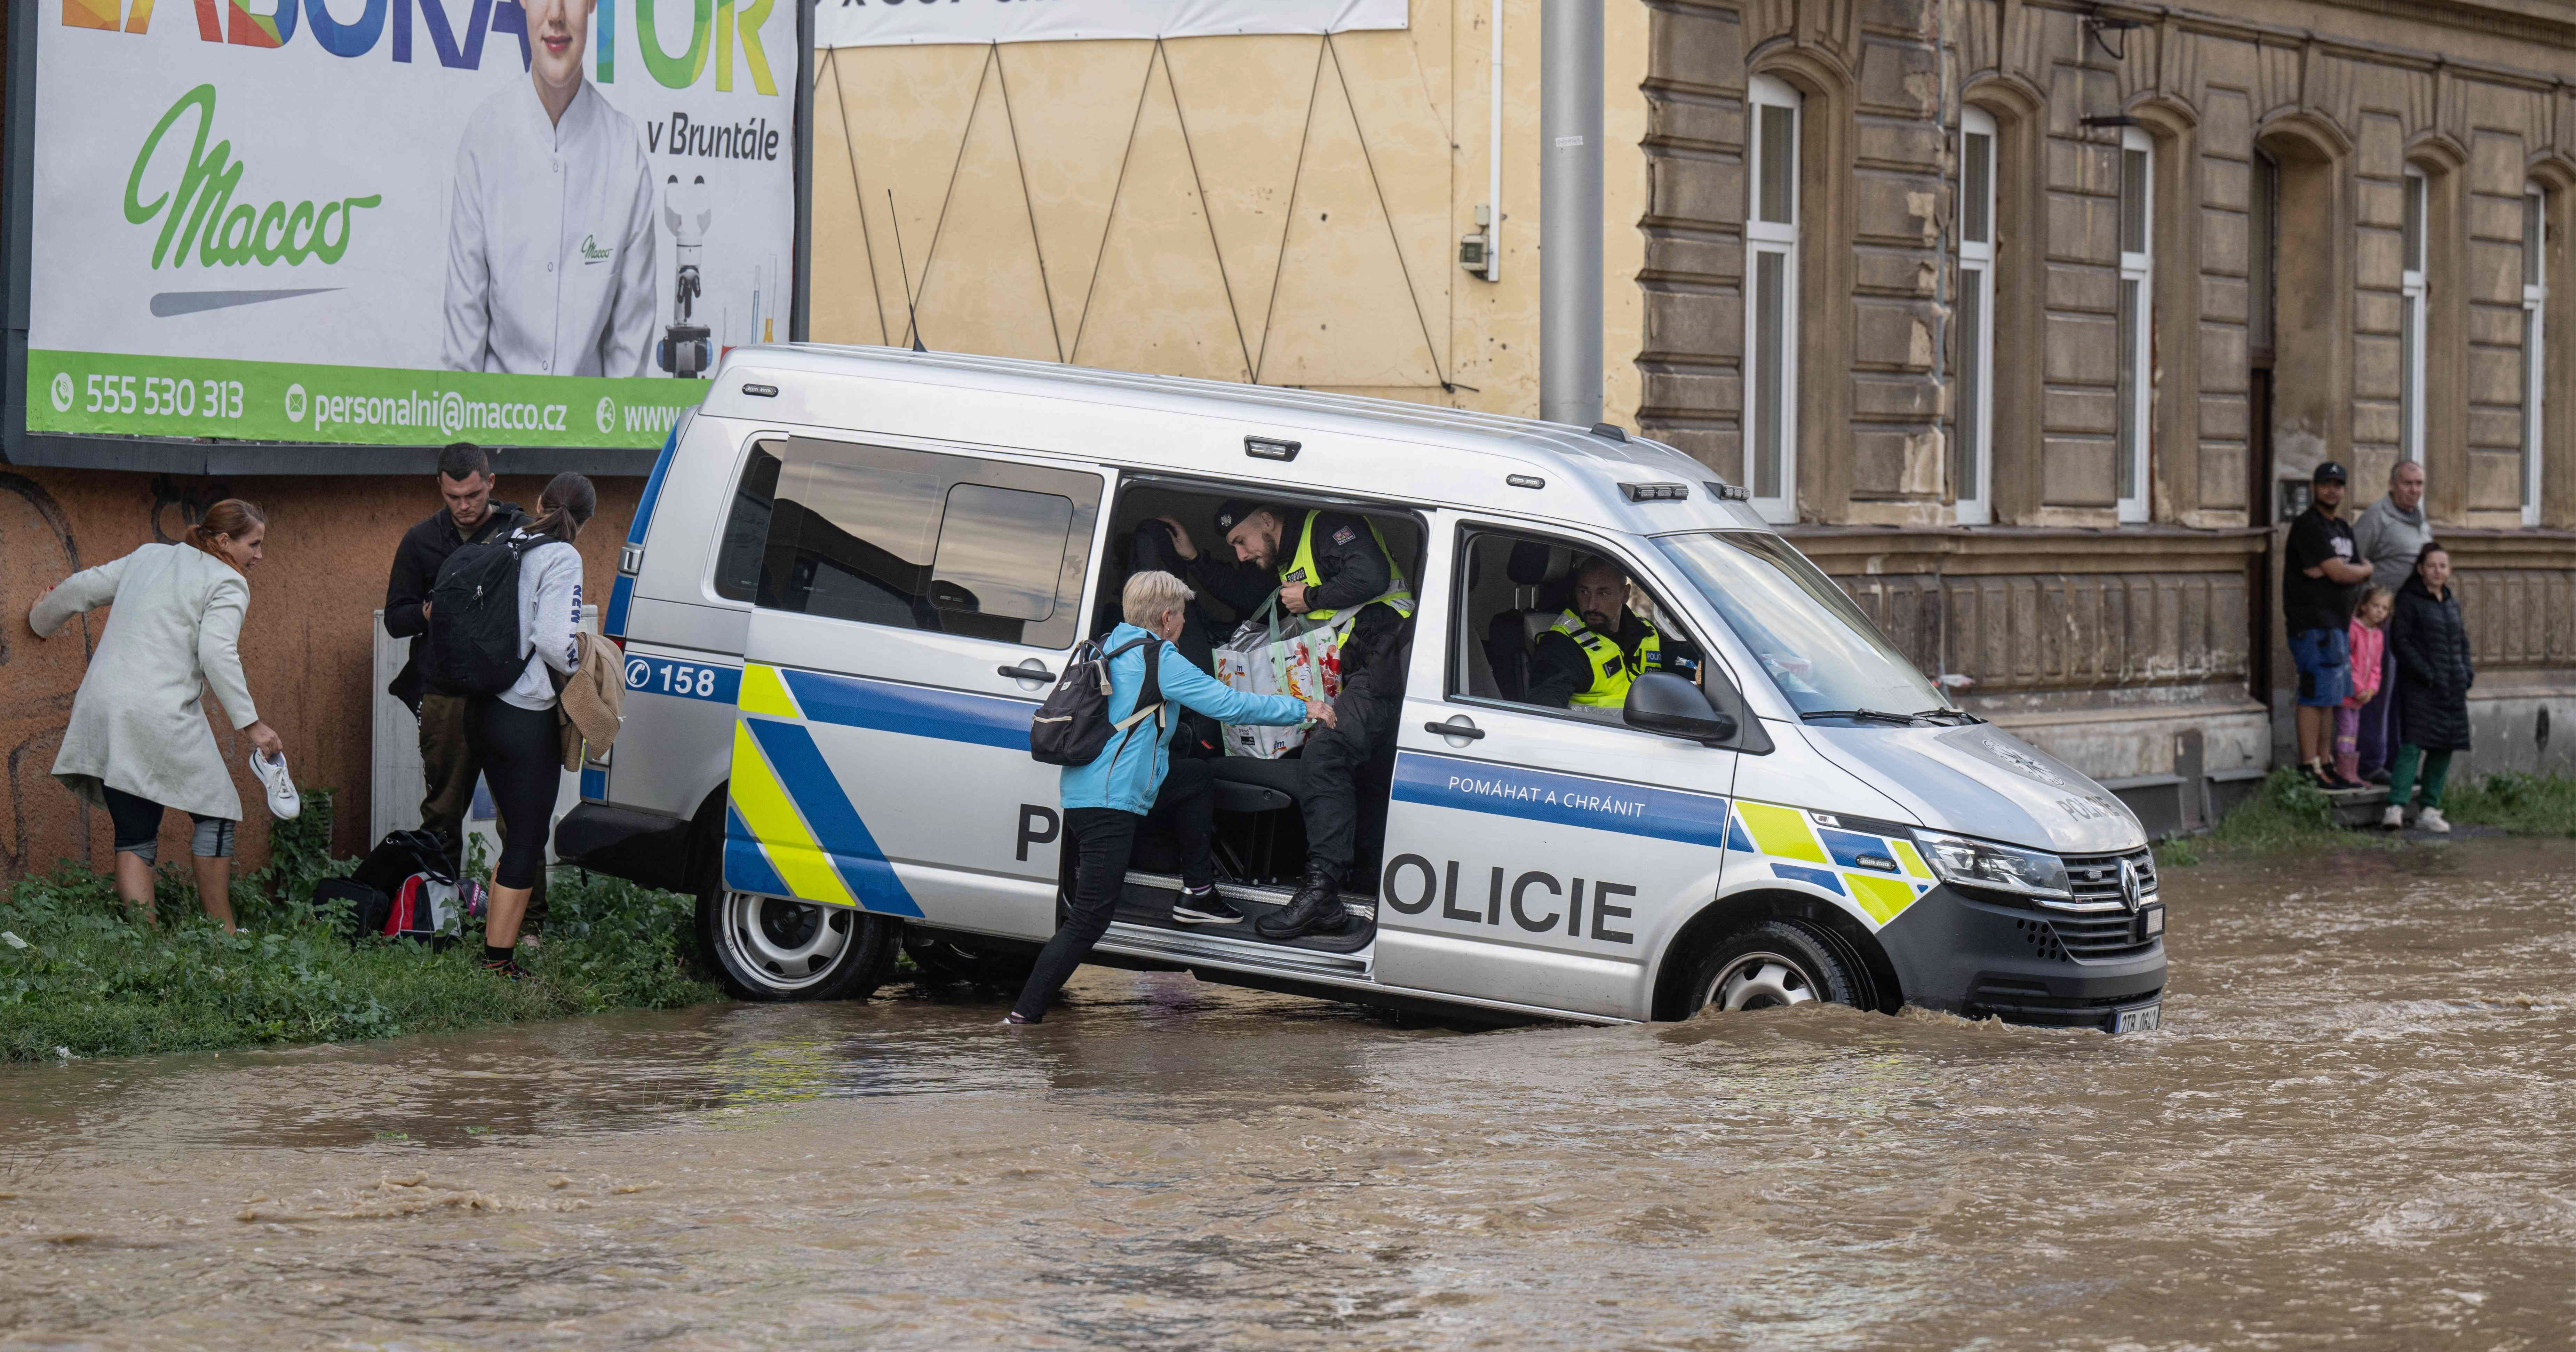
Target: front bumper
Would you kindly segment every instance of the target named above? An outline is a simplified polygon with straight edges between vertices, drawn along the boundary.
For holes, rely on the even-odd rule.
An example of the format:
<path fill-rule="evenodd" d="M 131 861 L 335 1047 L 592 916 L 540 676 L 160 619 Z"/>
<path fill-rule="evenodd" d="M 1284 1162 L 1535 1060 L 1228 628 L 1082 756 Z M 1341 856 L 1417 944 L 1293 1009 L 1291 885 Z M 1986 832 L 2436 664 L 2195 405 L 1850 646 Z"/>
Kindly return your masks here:
<path fill-rule="evenodd" d="M 1878 938 L 1898 976 L 1907 1002 L 1971 1017 L 1996 1016 L 2013 1023 L 2112 1029 L 2120 1012 L 2158 1003 L 2165 985 L 2167 963 L 2161 935 L 2131 950 L 2101 957 L 2071 956 L 2049 926 L 2051 912 L 1990 893 L 1968 894 L 1946 883 L 1932 889 L 1879 932 Z"/>

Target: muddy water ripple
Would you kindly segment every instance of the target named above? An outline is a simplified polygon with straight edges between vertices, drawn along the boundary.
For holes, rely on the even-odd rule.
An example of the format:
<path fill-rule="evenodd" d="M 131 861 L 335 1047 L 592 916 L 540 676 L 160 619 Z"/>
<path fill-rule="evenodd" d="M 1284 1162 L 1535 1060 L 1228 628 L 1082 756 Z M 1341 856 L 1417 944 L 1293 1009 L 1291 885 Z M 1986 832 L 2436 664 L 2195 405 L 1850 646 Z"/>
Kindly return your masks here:
<path fill-rule="evenodd" d="M 346 1047 L 0 1069 L 0 1347 L 812 1347 L 2567 1348 L 2576 1331 L 2576 1115 L 2571 1113 L 2574 859 L 2567 845 L 2466 841 L 2446 847 L 2172 871 L 2174 983 L 2162 1033 L 2127 1039 L 1835 1010 L 1728 1016 L 1678 1026 L 1459 1032 L 1169 976 L 1087 971 L 1069 1008 L 1034 1031 L 998 1028 L 1000 1004 L 898 992 L 858 1006 L 715 1007 Z"/>

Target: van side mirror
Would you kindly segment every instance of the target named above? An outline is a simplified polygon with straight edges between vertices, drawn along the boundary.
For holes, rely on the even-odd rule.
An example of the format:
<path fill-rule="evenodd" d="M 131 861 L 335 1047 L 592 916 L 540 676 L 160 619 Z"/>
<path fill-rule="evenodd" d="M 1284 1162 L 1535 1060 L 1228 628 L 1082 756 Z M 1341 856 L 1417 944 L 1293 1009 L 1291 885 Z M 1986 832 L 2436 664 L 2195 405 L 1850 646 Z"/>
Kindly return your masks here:
<path fill-rule="evenodd" d="M 1680 736 L 1713 745 L 1733 740 L 1739 731 L 1739 720 L 1733 715 L 1717 711 L 1697 686 L 1673 672 L 1651 671 L 1639 675 L 1631 685 L 1622 708 L 1626 725 L 1650 731 Z"/>

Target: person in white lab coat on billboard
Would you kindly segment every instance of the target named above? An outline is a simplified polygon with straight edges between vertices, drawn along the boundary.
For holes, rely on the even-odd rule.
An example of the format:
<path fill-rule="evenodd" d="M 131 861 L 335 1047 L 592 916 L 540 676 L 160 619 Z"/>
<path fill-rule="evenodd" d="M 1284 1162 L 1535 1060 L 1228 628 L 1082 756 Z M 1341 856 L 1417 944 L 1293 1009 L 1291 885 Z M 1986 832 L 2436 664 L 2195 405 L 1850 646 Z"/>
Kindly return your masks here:
<path fill-rule="evenodd" d="M 443 365 L 450 370 L 619 377 L 643 376 L 652 347 L 655 265 L 653 180 L 644 142 L 634 121 L 612 107 L 582 75 L 593 0 L 524 0 L 532 60 L 530 85 L 512 88 L 484 102 L 468 119 L 458 150 L 450 218 Z"/>

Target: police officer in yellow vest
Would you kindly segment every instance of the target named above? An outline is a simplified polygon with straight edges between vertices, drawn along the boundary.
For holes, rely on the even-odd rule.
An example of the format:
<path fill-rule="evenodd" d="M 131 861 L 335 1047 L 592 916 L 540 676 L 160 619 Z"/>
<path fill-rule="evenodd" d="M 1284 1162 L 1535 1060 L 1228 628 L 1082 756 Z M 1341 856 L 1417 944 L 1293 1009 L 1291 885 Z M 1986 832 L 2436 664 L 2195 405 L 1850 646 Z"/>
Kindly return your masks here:
<path fill-rule="evenodd" d="M 1165 517 L 1192 584 L 1251 616 L 1276 588 L 1279 605 L 1287 612 L 1325 621 L 1358 607 L 1341 649 L 1341 690 L 1334 703 L 1338 726 L 1315 729 L 1300 755 L 1304 773 L 1300 799 L 1309 849 L 1307 872 L 1289 907 L 1256 923 L 1255 932 L 1275 940 L 1341 932 L 1348 922 L 1338 897 L 1345 874 L 1356 858 L 1360 806 L 1357 779 L 1373 758 L 1393 755 L 1402 696 L 1401 653 L 1411 632 L 1415 599 L 1376 527 L 1361 515 L 1279 507 L 1238 499 L 1222 504 L 1214 522 L 1236 562 L 1212 559 L 1198 551 L 1179 522 Z"/>
<path fill-rule="evenodd" d="M 1598 557 L 1586 561 L 1576 570 L 1572 607 L 1539 639 L 1535 649 L 1528 699 L 1543 706 L 1619 709 L 1638 674 L 1663 668 L 1662 638 L 1654 626 L 1627 608 L 1628 578 L 1616 563 Z"/>

